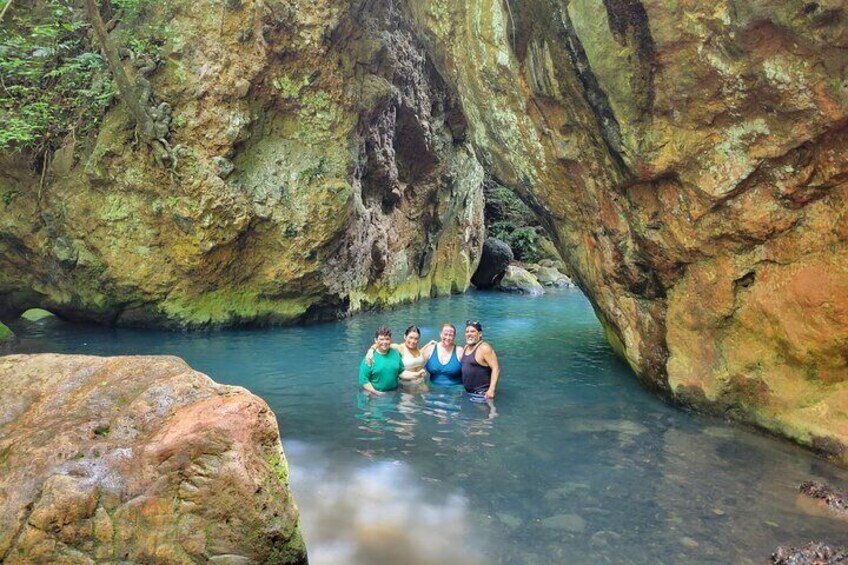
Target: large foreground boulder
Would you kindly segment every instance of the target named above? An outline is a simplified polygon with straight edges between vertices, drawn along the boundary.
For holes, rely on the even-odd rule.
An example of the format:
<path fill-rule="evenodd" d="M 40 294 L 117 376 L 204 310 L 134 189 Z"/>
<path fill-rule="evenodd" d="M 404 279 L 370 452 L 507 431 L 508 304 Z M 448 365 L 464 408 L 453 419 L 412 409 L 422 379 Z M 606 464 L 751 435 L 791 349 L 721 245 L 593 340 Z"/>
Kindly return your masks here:
<path fill-rule="evenodd" d="M 96 561 L 163 563 L 227 562 L 234 563 L 306 563 L 305 551 L 298 525 L 298 512 L 287 485 L 287 468 L 274 415 L 265 402 L 241 388 L 219 385 L 175 357 L 101 357 L 42 354 L 0 357 L 0 529 L 0 563 L 88 563 Z"/>
<path fill-rule="evenodd" d="M 486 239 L 483 245 L 481 260 L 478 267 L 471 280 L 475 287 L 479 289 L 487 289 L 491 288 L 497 284 L 514 258 L 511 248 L 505 242 L 491 237 Z"/>

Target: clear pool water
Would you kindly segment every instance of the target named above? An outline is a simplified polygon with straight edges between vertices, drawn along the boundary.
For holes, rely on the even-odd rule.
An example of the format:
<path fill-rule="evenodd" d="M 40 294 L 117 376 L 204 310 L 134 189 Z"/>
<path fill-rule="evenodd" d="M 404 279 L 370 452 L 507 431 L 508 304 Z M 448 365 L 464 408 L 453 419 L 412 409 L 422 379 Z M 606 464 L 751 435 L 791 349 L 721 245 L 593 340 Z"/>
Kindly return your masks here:
<path fill-rule="evenodd" d="M 303 327 L 239 330 L 189 334 L 64 325 L 19 328 L 24 350 L 103 354 L 176 354 L 219 382 L 244 386 L 266 399 L 277 414 L 312 564 L 450 564 L 649 563 L 762 563 L 780 543 L 801 544 L 813 539 L 848 545 L 848 521 L 832 518 L 797 497 L 798 484 L 815 478 L 845 489 L 848 473 L 786 443 L 717 420 L 670 407 L 643 389 L 625 364 L 613 355 L 586 299 L 576 290 L 536 297 L 480 293 L 428 301 L 387 312 L 360 315 L 344 321 Z M 387 323 L 399 336 L 410 322 L 422 326 L 425 340 L 435 336 L 441 321 L 460 323 L 468 317 L 480 319 L 502 362 L 503 375 L 494 415 L 488 406 L 470 403 L 459 390 L 438 390 L 416 395 L 393 393 L 374 400 L 361 396 L 355 386 L 358 363 L 378 324 Z"/>

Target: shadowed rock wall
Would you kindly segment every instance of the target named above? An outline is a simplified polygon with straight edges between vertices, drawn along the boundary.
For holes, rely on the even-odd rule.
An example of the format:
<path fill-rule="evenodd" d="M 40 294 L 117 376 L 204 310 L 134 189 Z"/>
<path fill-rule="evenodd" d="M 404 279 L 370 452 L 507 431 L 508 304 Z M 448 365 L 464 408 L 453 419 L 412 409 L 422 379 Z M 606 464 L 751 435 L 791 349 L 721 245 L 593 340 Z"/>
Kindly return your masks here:
<path fill-rule="evenodd" d="M 679 400 L 726 412 L 848 460 L 848 294 L 848 229 L 845 221 L 848 208 L 848 28 L 844 2 L 673 3 L 614 0 L 459 2 L 431 0 L 409 3 L 421 33 L 448 82 L 456 86 L 476 149 L 500 181 L 518 191 L 555 233 L 559 247 L 581 287 L 591 299 L 611 341 L 647 385 Z"/>

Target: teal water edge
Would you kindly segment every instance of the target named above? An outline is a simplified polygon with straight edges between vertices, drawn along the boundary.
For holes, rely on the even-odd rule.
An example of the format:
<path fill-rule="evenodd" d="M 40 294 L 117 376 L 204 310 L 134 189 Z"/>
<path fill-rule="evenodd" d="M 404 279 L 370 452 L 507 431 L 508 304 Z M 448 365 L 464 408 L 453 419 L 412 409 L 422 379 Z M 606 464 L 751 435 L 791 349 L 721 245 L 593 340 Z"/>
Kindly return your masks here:
<path fill-rule="evenodd" d="M 17 328 L 22 350 L 98 354 L 175 354 L 219 382 L 243 386 L 266 399 L 278 417 L 312 564 L 447 563 L 762 563 L 780 543 L 801 544 L 814 539 L 848 545 L 848 522 L 832 518 L 798 497 L 798 484 L 810 478 L 848 487 L 848 473 L 786 443 L 710 418 L 672 408 L 648 393 L 610 349 L 586 299 L 575 290 L 537 297 L 476 293 L 418 303 L 389 312 L 365 314 L 340 322 L 301 327 L 237 330 L 188 334 L 52 324 Z M 422 326 L 424 341 L 434 338 L 442 321 L 458 324 L 470 317 L 482 320 L 485 338 L 496 347 L 503 369 L 494 418 L 488 405 L 470 402 L 460 390 L 434 389 L 424 394 L 391 393 L 372 400 L 356 391 L 357 366 L 379 324 L 392 326 L 397 342 L 408 323 Z"/>

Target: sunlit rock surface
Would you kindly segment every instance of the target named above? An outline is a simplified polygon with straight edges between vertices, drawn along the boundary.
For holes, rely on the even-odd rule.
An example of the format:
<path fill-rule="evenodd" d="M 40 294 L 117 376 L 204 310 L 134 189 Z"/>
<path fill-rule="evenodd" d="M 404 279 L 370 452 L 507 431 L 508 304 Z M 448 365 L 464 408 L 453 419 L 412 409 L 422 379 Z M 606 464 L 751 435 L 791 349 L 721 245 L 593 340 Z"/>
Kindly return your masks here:
<path fill-rule="evenodd" d="M 283 0 L 228 2 L 172 0 L 147 5 L 148 22 L 165 40 L 162 68 L 150 77 L 156 98 L 173 107 L 172 144 L 180 147 L 176 173 L 155 164 L 147 148 L 136 143 L 123 105 L 112 107 L 92 139 L 65 139 L 44 168 L 24 154 L 0 155 L 0 192 L 8 196 L 0 217 L 0 315 L 12 319 L 27 307 L 42 306 L 66 318 L 122 324 L 191 327 L 245 323 L 285 323 L 466 290 L 483 242 L 483 169 L 466 137 L 464 118 L 453 95 L 392 2 L 369 3 L 367 8 L 335 1 L 293 2 Z"/>
<path fill-rule="evenodd" d="M 241 388 L 219 385 L 174 357 L 102 357 L 45 354 L 0 356 L 0 531 L 0 561 L 7 563 L 86 563 L 94 561 L 168 563 L 216 562 L 305 563 L 305 552 L 298 525 L 298 513 L 288 488 L 288 472 L 274 416 L 265 402 Z"/>
<path fill-rule="evenodd" d="M 757 2 L 753 4 L 535 0 L 516 2 L 426 0 L 409 4 L 417 26 L 446 81 L 456 87 L 476 150 L 501 183 L 519 191 L 553 231 L 570 273 L 593 302 L 611 340 L 646 384 L 684 402 L 705 406 L 776 431 L 848 461 L 848 358 L 844 344 L 848 343 L 848 182 L 848 29 L 844 3 Z"/>

